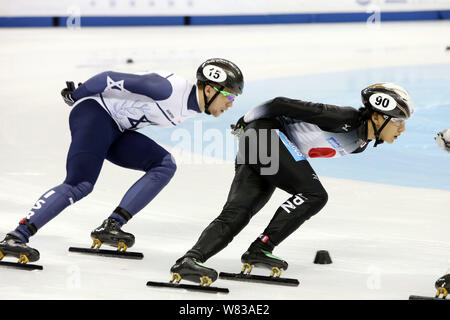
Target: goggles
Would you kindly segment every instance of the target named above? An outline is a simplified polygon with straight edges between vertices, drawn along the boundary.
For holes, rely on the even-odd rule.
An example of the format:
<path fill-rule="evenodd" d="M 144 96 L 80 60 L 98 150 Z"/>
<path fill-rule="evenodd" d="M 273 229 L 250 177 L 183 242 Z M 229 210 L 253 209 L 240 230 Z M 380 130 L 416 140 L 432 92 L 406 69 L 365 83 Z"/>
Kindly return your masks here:
<path fill-rule="evenodd" d="M 220 93 L 224 96 L 227 97 L 228 101 L 234 101 L 236 97 L 236 95 L 232 93 L 225 91 L 217 89 L 219 88 L 213 87 L 214 90 Z"/>
<path fill-rule="evenodd" d="M 391 118 L 390 121 L 392 121 L 393 124 L 397 126 L 401 126 L 405 125 L 406 121 L 405 119 L 397 118 Z M 386 121 L 389 117 L 385 115 L 383 115 L 384 119 L 386 119 Z"/>

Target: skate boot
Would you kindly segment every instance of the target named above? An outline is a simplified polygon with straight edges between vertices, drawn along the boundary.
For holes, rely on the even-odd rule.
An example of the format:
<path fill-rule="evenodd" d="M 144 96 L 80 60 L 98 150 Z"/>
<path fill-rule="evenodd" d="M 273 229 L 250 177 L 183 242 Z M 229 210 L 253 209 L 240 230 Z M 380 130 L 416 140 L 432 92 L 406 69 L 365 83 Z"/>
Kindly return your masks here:
<path fill-rule="evenodd" d="M 443 276 L 438 279 L 435 284 L 435 288 L 437 289 L 437 293 L 436 293 L 435 297 L 438 298 L 442 295 L 442 299 L 446 299 L 447 296 L 449 291 L 450 291 L 450 269 L 449 272 Z"/>
<path fill-rule="evenodd" d="M 35 249 L 28 246 L 18 238 L 11 234 L 7 234 L 5 238 L 0 243 L 0 260 L 5 256 L 9 255 L 14 257 L 19 258 L 18 263 L 22 263 L 25 264 L 29 262 L 33 262 L 39 260 L 40 256 L 39 252 Z"/>
<path fill-rule="evenodd" d="M 194 258 L 190 257 L 182 257 L 181 259 L 177 260 L 176 264 L 172 266 L 170 270 L 173 274 L 170 282 L 174 282 L 179 283 L 183 279 L 194 282 L 200 283 L 201 286 L 209 286 L 218 278 L 218 273 L 213 269 L 207 267 L 198 261 Z"/>
<path fill-rule="evenodd" d="M 104 220 L 101 226 L 97 227 L 96 229 L 91 232 L 91 237 L 93 241 L 91 248 L 99 248 L 104 243 L 116 247 L 118 251 L 126 251 L 126 249 L 133 246 L 135 242 L 135 238 L 133 234 L 122 231 L 120 225 L 115 219 L 109 218 Z"/>
<path fill-rule="evenodd" d="M 267 251 L 260 248 L 254 248 L 250 247 L 241 257 L 241 262 L 243 263 L 242 274 L 250 274 L 254 266 L 267 268 L 271 270 L 270 277 L 280 277 L 281 273 L 281 270 L 287 270 L 288 266 L 288 263 L 282 259 L 273 255 L 270 251 Z"/>

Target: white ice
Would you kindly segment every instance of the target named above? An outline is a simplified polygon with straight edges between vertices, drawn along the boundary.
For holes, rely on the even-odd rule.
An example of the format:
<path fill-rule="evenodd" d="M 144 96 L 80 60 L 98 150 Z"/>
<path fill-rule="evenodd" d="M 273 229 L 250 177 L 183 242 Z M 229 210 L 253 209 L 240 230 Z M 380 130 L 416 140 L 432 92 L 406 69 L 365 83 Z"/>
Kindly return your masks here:
<path fill-rule="evenodd" d="M 90 246 L 89 234 L 117 205 L 125 191 L 140 177 L 141 173 L 120 168 L 106 162 L 93 193 L 67 209 L 38 232 L 29 244 L 40 251 L 44 270 L 29 272 L 0 267 L 0 299 L 402 299 L 408 299 L 409 295 L 434 295 L 434 280 L 450 269 L 450 241 L 448 235 L 450 220 L 450 192 L 446 190 L 410 188 L 326 177 L 320 179 L 330 195 L 327 206 L 278 247 L 274 253 L 289 261 L 289 268 L 282 276 L 300 279 L 299 287 L 284 287 L 219 280 L 213 285 L 230 288 L 230 293 L 217 295 L 146 287 L 147 280 L 168 281 L 171 264 L 193 245 L 203 228 L 220 213 L 233 177 L 233 164 L 199 164 L 179 163 L 175 177 L 156 199 L 124 227 L 137 236 L 136 245 L 128 250 L 144 252 L 145 258 L 139 261 L 89 256 L 67 252 L 69 246 Z M 444 49 L 448 44 L 450 22 L 425 22 L 421 23 L 385 23 L 381 25 L 347 24 L 205 27 L 182 27 L 47 29 L 0 29 L 0 238 L 15 227 L 37 199 L 48 189 L 61 183 L 65 176 L 65 158 L 70 139 L 67 117 L 70 111 L 62 102 L 59 93 L 66 80 L 81 81 L 100 71 L 111 70 L 130 72 L 157 69 L 171 70 L 191 78 L 200 60 L 215 56 L 226 57 L 246 67 L 246 81 L 309 74 L 393 66 L 448 63 L 449 56 Z M 206 264 L 220 271 L 238 272 L 241 266 L 240 256 L 267 224 L 278 206 L 288 198 L 287 194 L 278 190 L 269 202 L 227 248 L 209 260 Z M 312 262 L 317 250 L 329 250 L 333 264 L 317 265 Z M 126 58 L 134 58 L 135 64 L 125 64 Z M 252 273 L 263 274 L 264 270 L 256 269 Z M 304 46 L 311 48 L 305 53 Z"/>

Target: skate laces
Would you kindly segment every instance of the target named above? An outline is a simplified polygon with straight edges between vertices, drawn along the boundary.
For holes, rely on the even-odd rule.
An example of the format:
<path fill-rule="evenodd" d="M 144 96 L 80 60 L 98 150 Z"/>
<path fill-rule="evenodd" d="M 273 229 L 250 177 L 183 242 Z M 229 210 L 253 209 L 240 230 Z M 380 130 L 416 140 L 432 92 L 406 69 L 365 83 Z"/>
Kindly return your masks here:
<path fill-rule="evenodd" d="M 110 218 L 111 219 L 107 219 L 105 226 L 108 226 L 115 230 L 121 230 L 121 224 L 116 219 Z"/>

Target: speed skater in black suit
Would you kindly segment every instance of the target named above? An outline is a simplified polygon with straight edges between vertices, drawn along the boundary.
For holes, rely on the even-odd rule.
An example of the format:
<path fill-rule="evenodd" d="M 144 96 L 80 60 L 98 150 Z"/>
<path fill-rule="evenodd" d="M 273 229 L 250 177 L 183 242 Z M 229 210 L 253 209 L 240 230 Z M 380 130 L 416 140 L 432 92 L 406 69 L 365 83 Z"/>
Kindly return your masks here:
<path fill-rule="evenodd" d="M 233 133 L 239 137 L 239 150 L 236 158 L 235 175 L 225 204 L 221 213 L 203 230 L 196 244 L 175 262 L 171 269 L 173 275 L 172 281 L 184 279 L 208 285 L 217 279 L 218 274 L 215 270 L 204 265 L 206 261 L 226 247 L 232 240 L 249 222 L 252 217 L 268 202 L 277 187 L 292 195 L 276 211 L 267 227 L 242 256 L 241 260 L 250 271 L 253 266 L 262 266 L 270 269 L 278 275 L 288 268 L 288 263 L 272 254 L 273 250 L 306 221 L 319 212 L 327 203 L 328 195 L 307 159 L 312 158 L 331 158 L 364 151 L 371 140 L 375 140 L 374 147 L 384 142 L 391 144 L 405 131 L 405 121 L 412 115 L 414 108 L 409 93 L 403 88 L 393 83 L 377 83 L 362 90 L 361 94 L 363 106 L 358 109 L 277 97 L 252 109 L 233 126 Z"/>

